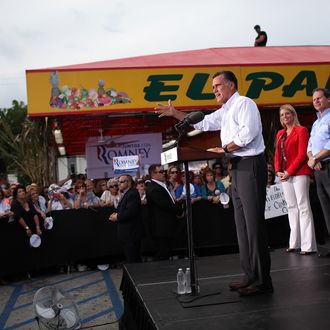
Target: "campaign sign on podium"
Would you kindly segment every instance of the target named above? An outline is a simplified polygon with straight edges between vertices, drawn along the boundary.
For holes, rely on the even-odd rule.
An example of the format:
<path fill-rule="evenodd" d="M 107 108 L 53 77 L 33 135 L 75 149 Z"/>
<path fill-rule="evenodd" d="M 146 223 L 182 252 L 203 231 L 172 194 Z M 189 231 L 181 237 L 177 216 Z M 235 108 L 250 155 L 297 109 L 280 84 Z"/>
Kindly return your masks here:
<path fill-rule="evenodd" d="M 175 147 L 161 153 L 161 165 L 163 165 L 171 163 L 178 161 L 178 149 L 179 148 Z"/>

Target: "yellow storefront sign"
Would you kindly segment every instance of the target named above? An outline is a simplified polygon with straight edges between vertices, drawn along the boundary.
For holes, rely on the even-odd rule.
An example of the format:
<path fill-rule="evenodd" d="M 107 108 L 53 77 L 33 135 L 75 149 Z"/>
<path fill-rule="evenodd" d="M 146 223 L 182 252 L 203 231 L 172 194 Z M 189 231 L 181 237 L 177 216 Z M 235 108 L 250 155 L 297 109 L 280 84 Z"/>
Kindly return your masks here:
<path fill-rule="evenodd" d="M 69 114 L 106 113 L 152 111 L 157 103 L 165 102 L 170 98 L 178 109 L 194 109 L 213 108 L 217 107 L 212 90 L 212 75 L 216 72 L 222 70 L 231 70 L 237 75 L 240 94 L 248 96 L 255 100 L 258 105 L 266 105 L 290 103 L 295 104 L 311 104 L 312 90 L 317 87 L 330 87 L 330 64 L 311 65 L 246 66 L 167 68 L 81 70 L 74 71 L 62 70 L 57 71 L 45 70 L 31 70 L 27 72 L 28 111 L 30 116 L 37 116 Z"/>

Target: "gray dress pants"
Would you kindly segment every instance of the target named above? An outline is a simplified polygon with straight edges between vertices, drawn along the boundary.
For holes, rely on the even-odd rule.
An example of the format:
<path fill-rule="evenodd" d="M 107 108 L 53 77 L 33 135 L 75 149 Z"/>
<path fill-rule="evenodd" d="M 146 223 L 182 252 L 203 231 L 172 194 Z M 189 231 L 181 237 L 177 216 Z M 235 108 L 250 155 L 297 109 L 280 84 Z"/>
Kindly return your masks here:
<path fill-rule="evenodd" d="M 231 160 L 232 166 L 232 197 L 240 256 L 241 266 L 244 272 L 245 276 L 244 280 L 256 286 L 261 286 L 266 288 L 272 286 L 272 281 L 270 275 L 270 268 L 271 264 L 268 246 L 268 242 L 264 214 L 265 209 L 266 191 L 267 173 L 266 162 L 263 154 L 250 157 L 236 157 Z"/>
<path fill-rule="evenodd" d="M 322 166 L 322 169 L 317 171 L 315 170 L 314 172 L 318 198 L 319 198 L 329 234 L 330 234 L 330 161 L 324 161 L 326 162 L 321 162 Z"/>

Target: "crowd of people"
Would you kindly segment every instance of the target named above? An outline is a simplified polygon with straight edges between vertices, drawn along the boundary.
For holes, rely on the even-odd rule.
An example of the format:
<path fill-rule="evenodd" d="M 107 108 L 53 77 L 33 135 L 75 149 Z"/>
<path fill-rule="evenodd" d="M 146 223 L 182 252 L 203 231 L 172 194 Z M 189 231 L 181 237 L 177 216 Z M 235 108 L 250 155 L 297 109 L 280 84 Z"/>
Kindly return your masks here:
<path fill-rule="evenodd" d="M 270 259 L 264 217 L 266 193 L 266 187 L 280 182 L 287 203 L 289 223 L 291 231 L 287 253 L 298 251 L 302 255 L 309 255 L 317 252 L 313 217 L 309 197 L 310 176 L 315 175 L 317 190 L 329 232 L 330 178 L 329 174 L 330 152 L 329 124 L 330 120 L 330 95 L 328 90 L 320 88 L 313 91 L 313 103 L 319 117 L 313 126 L 310 138 L 307 128 L 300 126 L 296 110 L 290 105 L 282 105 L 278 114 L 283 128 L 277 133 L 274 162 L 266 164 L 260 114 L 256 105 L 251 99 L 239 95 L 237 91 L 237 79 L 231 71 L 220 71 L 213 76 L 213 91 L 218 102 L 223 105 L 220 109 L 205 117 L 202 122 L 194 125 L 195 129 L 204 130 L 221 130 L 221 146 L 211 150 L 227 157 L 221 157 L 210 166 L 203 166 L 197 173 L 189 172 L 191 204 L 197 203 L 202 199 L 223 207 L 220 201 L 220 195 L 225 192 L 232 198 L 242 267 L 245 275 L 241 282 L 230 283 L 229 287 L 244 296 L 273 292 L 273 288 L 270 273 Z M 149 173 L 145 177 L 135 179 L 128 175 L 95 182 L 81 175 L 69 180 L 40 189 L 34 184 L 28 186 L 12 185 L 6 189 L 0 189 L 0 216 L 10 221 L 17 220 L 28 236 L 33 234 L 42 235 L 41 224 L 47 213 L 53 210 L 88 208 L 111 206 L 116 210 L 109 215 L 109 220 L 118 224 L 118 237 L 128 262 L 136 262 L 141 261 L 139 253 L 139 232 L 142 210 L 141 205 L 147 206 L 152 223 L 152 237 L 154 241 L 155 255 L 158 260 L 168 259 L 171 254 L 173 235 L 172 225 L 179 219 L 184 217 L 184 207 L 187 196 L 185 174 L 178 165 L 171 165 L 165 170 L 160 164 L 154 164 L 149 167 Z M 170 100 L 167 105 L 157 105 L 156 112 L 163 116 L 171 116 L 181 121 L 187 115 L 175 109 Z M 324 256 L 330 256 L 329 251 Z"/>
<path fill-rule="evenodd" d="M 110 206 L 117 209 L 123 193 L 120 187 L 119 177 L 115 177 L 108 179 L 91 180 L 86 178 L 84 174 L 78 174 L 57 183 L 52 184 L 48 187 L 39 187 L 35 182 L 25 186 L 20 184 L 2 185 L 0 188 L 0 218 L 10 221 L 17 220 L 27 232 L 28 237 L 33 233 L 40 234 L 39 228 L 49 212 L 61 210 L 85 208 L 93 208 Z M 229 175 L 223 175 L 223 165 L 218 162 L 216 163 L 221 166 L 221 173 L 219 180 L 215 180 L 218 169 L 214 172 L 209 166 L 203 166 L 198 173 L 190 173 L 192 182 L 191 190 L 194 202 L 203 199 L 210 200 L 210 196 L 214 196 L 217 191 L 226 192 L 225 185 L 228 189 L 230 182 Z M 179 203 L 185 200 L 184 173 L 179 166 L 170 166 L 166 172 L 165 179 L 166 185 L 174 200 Z M 149 175 L 139 178 L 135 178 L 133 185 L 138 191 L 141 198 L 142 205 L 147 204 L 146 191 L 146 186 L 151 179 Z"/>

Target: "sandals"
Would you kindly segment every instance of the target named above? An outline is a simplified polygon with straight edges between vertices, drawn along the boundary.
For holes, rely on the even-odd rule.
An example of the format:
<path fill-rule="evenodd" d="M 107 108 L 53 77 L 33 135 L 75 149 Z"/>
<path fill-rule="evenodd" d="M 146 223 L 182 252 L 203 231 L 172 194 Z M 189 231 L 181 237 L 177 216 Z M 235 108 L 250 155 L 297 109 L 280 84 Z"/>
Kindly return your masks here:
<path fill-rule="evenodd" d="M 317 253 L 314 251 L 302 251 L 301 250 L 300 255 L 304 256 L 305 255 L 309 255 Z"/>
<path fill-rule="evenodd" d="M 301 250 L 300 255 L 304 256 L 305 255 L 309 255 L 314 254 L 317 252 L 315 251 L 302 251 Z M 291 248 L 287 248 L 286 251 L 288 253 L 292 253 L 297 251 L 299 249 Z"/>

